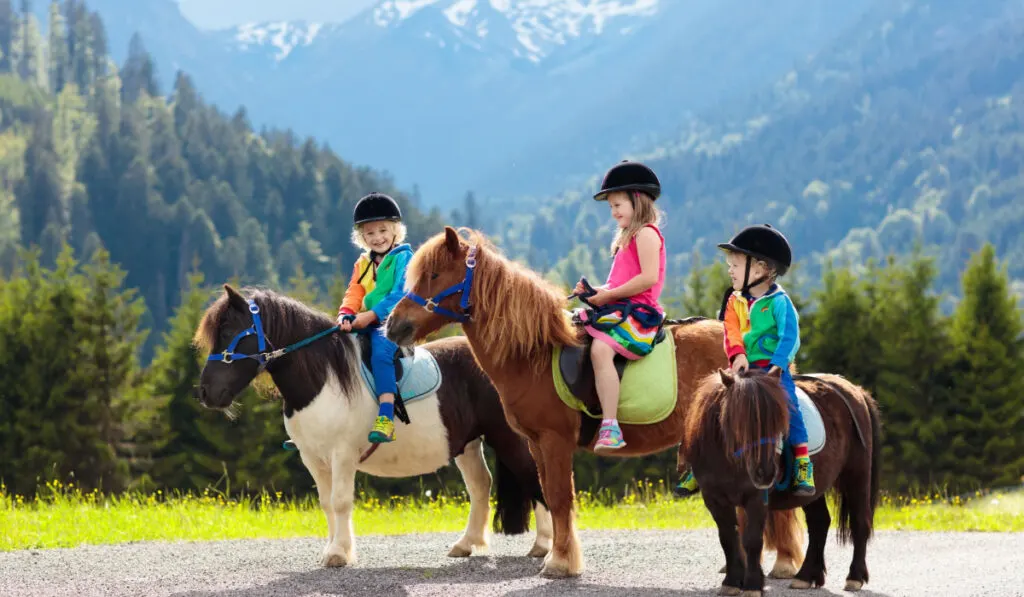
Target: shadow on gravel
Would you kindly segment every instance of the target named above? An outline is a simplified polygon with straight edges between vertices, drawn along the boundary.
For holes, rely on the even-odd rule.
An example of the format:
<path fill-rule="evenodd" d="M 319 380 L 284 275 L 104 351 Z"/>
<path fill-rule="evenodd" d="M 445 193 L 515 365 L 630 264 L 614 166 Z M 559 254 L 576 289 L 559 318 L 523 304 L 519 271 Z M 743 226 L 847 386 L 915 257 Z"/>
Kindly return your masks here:
<path fill-rule="evenodd" d="M 245 597 L 265 595 L 296 595 L 319 594 L 376 597 L 383 595 L 400 597 L 407 596 L 406 585 L 443 584 L 494 584 L 536 576 L 539 570 L 539 560 L 518 556 L 483 556 L 463 559 L 451 564 L 435 567 L 374 567 L 365 563 L 350 568 L 318 569 L 300 573 L 283 572 L 280 578 L 271 582 L 232 589 L 176 592 L 173 597 Z"/>
<path fill-rule="evenodd" d="M 591 597 L 667 597 L 708 596 L 717 595 L 720 585 L 710 585 L 702 589 L 672 589 L 653 587 L 613 586 L 587 583 L 581 580 L 567 580 L 519 590 L 503 593 L 503 597 L 547 597 L 570 594 Z M 778 583 L 774 584 L 769 581 L 764 592 L 765 597 L 800 596 L 807 596 L 810 591 L 802 590 L 788 589 L 788 581 L 784 584 Z M 848 593 L 841 590 L 833 591 L 827 588 L 813 590 L 812 594 L 816 597 L 835 595 L 866 597 L 892 597 L 886 594 L 863 590 L 857 593 Z"/>
<path fill-rule="evenodd" d="M 172 597 L 237 597 L 325 595 L 342 595 L 348 597 L 409 597 L 408 586 L 473 584 L 496 586 L 506 582 L 527 578 L 537 578 L 541 585 L 501 593 L 506 597 L 542 597 L 571 594 L 589 597 L 677 597 L 718 595 L 720 576 L 701 589 L 674 589 L 655 587 L 615 586 L 587 582 L 585 578 L 552 581 L 538 578 L 539 560 L 518 556 L 483 556 L 457 560 L 452 564 L 434 567 L 377 567 L 361 564 L 351 568 L 317 569 L 299 573 L 285 572 L 273 582 L 229 589 L 216 589 L 175 593 Z M 769 581 L 770 590 L 766 596 L 808 595 L 808 592 L 788 589 L 789 581 Z M 813 591 L 815 596 L 852 594 L 826 588 Z M 856 597 L 890 597 L 885 594 L 863 589 Z"/>

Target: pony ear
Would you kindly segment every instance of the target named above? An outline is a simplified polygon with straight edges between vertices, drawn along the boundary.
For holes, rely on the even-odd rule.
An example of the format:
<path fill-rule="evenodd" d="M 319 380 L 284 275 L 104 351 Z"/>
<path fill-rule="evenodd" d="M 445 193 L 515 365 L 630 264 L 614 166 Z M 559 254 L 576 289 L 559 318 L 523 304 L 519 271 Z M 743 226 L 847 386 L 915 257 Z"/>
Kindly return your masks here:
<path fill-rule="evenodd" d="M 722 384 L 726 387 L 730 387 L 734 384 L 735 380 L 734 376 L 730 371 L 719 369 L 719 373 Z"/>
<path fill-rule="evenodd" d="M 782 368 L 774 367 L 769 370 L 768 375 L 773 378 L 777 380 L 781 380 Z"/>
<path fill-rule="evenodd" d="M 227 296 L 229 306 L 240 310 L 244 312 L 248 312 L 248 304 L 245 298 L 240 294 L 229 284 L 225 283 L 223 286 Z"/>
<path fill-rule="evenodd" d="M 456 230 L 450 226 L 445 226 L 445 244 L 450 253 L 455 256 L 458 256 L 461 246 L 461 241 Z"/>

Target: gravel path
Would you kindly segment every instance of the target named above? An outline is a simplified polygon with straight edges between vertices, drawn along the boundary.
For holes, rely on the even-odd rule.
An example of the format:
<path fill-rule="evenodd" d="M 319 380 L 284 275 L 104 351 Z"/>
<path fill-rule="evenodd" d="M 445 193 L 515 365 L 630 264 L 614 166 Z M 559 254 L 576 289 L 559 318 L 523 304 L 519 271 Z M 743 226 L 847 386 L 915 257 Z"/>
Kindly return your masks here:
<path fill-rule="evenodd" d="M 445 556 L 458 534 L 387 536 L 357 536 L 358 564 L 352 569 L 320 569 L 317 563 L 322 544 L 319 539 L 146 543 L 0 553 L 0 595 L 25 597 L 66 595 L 220 597 L 295 595 L 313 597 L 329 595 L 380 597 L 547 596 L 613 597 L 618 596 L 652 597 L 714 595 L 723 577 L 716 572 L 724 560 L 714 530 L 690 531 L 580 532 L 587 568 L 580 579 L 552 581 L 538 577 L 539 561 L 523 557 L 532 542 L 532 536 L 492 538 L 491 555 L 456 560 Z M 1024 534 L 879 532 L 867 548 L 871 581 L 860 594 L 866 596 L 1024 596 Z M 831 534 L 826 556 L 830 571 L 824 591 L 792 591 L 786 581 L 769 580 L 768 597 L 844 594 L 842 590 L 851 555 L 851 547 L 839 547 Z"/>

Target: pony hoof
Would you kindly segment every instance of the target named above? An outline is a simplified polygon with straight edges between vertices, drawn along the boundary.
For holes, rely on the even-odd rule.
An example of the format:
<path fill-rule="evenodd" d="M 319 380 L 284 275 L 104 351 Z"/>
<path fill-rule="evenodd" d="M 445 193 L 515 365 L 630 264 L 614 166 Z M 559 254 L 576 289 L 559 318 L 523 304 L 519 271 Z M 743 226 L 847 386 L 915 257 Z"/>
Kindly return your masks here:
<path fill-rule="evenodd" d="M 355 558 L 354 554 L 348 555 L 341 553 L 329 551 L 325 551 L 321 559 L 321 565 L 328 568 L 337 567 L 344 567 L 355 562 Z"/>
<path fill-rule="evenodd" d="M 741 592 L 740 597 L 762 597 L 762 591 L 756 591 L 749 590 Z"/>
<path fill-rule="evenodd" d="M 790 583 L 790 588 L 800 590 L 804 590 L 812 588 L 812 582 L 800 579 L 795 579 Z"/>
<path fill-rule="evenodd" d="M 723 565 L 719 570 L 718 573 L 721 574 L 725 574 L 727 571 L 727 565 Z"/>
<path fill-rule="evenodd" d="M 550 553 L 550 549 L 540 545 L 535 544 L 528 553 L 527 557 L 535 558 L 539 558 L 546 557 Z"/>
<path fill-rule="evenodd" d="M 468 557 L 472 554 L 472 548 L 468 548 L 457 544 L 452 548 L 448 554 L 448 557 L 453 557 L 457 558 Z"/>
<path fill-rule="evenodd" d="M 554 566 L 546 564 L 541 570 L 541 575 L 546 579 L 567 579 L 571 577 L 578 577 L 579 574 L 570 574 L 568 570 L 560 566 Z"/>
<path fill-rule="evenodd" d="M 847 579 L 844 590 L 852 592 L 860 591 L 864 584 L 863 581 L 855 580 L 851 580 Z"/>
<path fill-rule="evenodd" d="M 735 587 L 723 585 L 718 591 L 718 595 L 725 596 L 730 596 L 735 597 L 741 595 L 742 591 L 739 587 Z"/>
<path fill-rule="evenodd" d="M 792 562 L 777 562 L 770 573 L 769 576 L 776 579 L 793 579 L 798 571 Z"/>
<path fill-rule="evenodd" d="M 541 577 L 553 579 L 563 579 L 573 577 L 580 576 L 581 572 L 572 571 L 565 562 L 558 561 L 548 556 L 540 572 Z"/>

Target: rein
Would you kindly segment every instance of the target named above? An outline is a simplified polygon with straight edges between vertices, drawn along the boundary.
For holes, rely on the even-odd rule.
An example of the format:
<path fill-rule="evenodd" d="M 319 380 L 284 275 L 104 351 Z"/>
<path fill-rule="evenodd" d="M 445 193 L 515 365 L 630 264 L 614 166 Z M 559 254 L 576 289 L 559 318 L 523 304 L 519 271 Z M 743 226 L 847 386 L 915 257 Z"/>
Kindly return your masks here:
<path fill-rule="evenodd" d="M 251 299 L 247 299 L 254 323 L 237 334 L 226 350 L 221 353 L 209 355 L 208 361 L 220 361 L 226 364 L 230 364 L 245 359 L 255 359 L 259 365 L 260 373 L 273 361 L 289 353 L 304 347 L 324 337 L 340 330 L 340 326 L 336 325 L 282 348 L 268 352 L 264 351 L 269 341 L 264 333 L 259 306 Z M 258 343 L 258 352 L 254 354 L 248 354 L 236 352 L 236 346 L 241 340 L 250 335 L 256 335 Z M 380 444 L 372 444 L 368 450 L 360 455 L 359 464 L 363 463 L 376 451 Z"/>
<path fill-rule="evenodd" d="M 247 299 L 253 322 L 248 328 L 238 333 L 229 345 L 223 352 L 209 355 L 207 361 L 219 361 L 229 364 L 247 359 L 256 360 L 259 366 L 258 372 L 262 372 L 271 362 L 289 353 L 308 345 L 317 340 L 340 330 L 338 325 L 333 326 L 304 339 L 279 349 L 267 352 L 266 349 L 269 342 L 264 331 L 259 306 L 251 299 Z M 235 349 L 241 340 L 251 335 L 255 335 L 258 343 L 258 352 L 253 354 L 238 353 Z"/>
<path fill-rule="evenodd" d="M 471 318 L 471 309 L 470 296 L 475 269 L 477 263 L 476 259 L 477 251 L 477 246 L 470 246 L 465 263 L 466 267 L 466 272 L 462 281 L 453 285 L 428 299 L 421 297 L 410 290 L 404 296 L 422 307 L 429 312 L 439 314 L 459 322 L 468 322 Z M 459 306 L 462 312 L 458 313 L 440 306 L 439 303 L 450 296 L 462 294 Z"/>
<path fill-rule="evenodd" d="M 777 443 L 777 438 L 771 437 L 764 437 L 757 441 L 746 445 L 736 450 L 733 454 L 734 457 L 738 457 L 744 452 L 758 446 L 769 444 L 773 445 Z"/>

